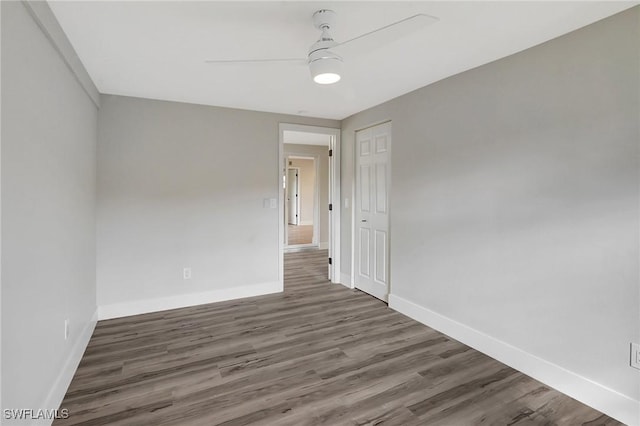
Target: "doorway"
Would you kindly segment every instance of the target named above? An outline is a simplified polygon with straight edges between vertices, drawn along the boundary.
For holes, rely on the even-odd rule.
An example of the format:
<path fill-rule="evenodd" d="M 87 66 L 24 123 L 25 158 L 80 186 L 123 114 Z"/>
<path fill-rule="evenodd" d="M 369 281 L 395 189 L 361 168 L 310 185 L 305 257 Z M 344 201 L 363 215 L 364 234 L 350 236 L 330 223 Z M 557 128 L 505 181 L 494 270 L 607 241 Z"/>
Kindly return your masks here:
<path fill-rule="evenodd" d="M 389 274 L 389 243 L 390 239 L 389 224 L 390 155 L 391 151 L 391 122 L 388 122 L 357 131 L 355 139 L 355 180 L 353 253 L 354 281 L 355 287 L 373 296 L 386 302 L 390 291 Z"/>
<path fill-rule="evenodd" d="M 295 250 L 326 250 L 327 266 L 327 275 L 330 281 L 336 283 L 340 282 L 339 264 L 340 207 L 339 184 L 339 153 L 340 129 L 280 123 L 279 161 L 280 197 L 279 210 L 280 236 L 279 277 L 282 284 L 284 275 L 284 252 Z"/>
<path fill-rule="evenodd" d="M 312 146 L 307 149 L 310 153 L 314 151 L 317 153 L 313 156 L 289 155 L 290 150 L 302 150 L 294 144 L 285 144 L 285 160 L 287 167 L 285 186 L 286 205 L 285 212 L 286 233 L 285 244 L 285 249 L 312 247 L 319 248 L 320 241 L 326 244 L 327 239 L 326 224 L 326 214 L 322 214 L 319 210 L 319 201 L 326 204 L 328 181 L 328 160 L 322 146 Z"/>
<path fill-rule="evenodd" d="M 286 188 L 287 205 L 286 212 L 287 224 L 296 226 L 299 225 L 300 210 L 299 205 L 300 196 L 299 191 L 299 169 L 290 167 L 287 170 L 287 176 L 285 184 Z"/>

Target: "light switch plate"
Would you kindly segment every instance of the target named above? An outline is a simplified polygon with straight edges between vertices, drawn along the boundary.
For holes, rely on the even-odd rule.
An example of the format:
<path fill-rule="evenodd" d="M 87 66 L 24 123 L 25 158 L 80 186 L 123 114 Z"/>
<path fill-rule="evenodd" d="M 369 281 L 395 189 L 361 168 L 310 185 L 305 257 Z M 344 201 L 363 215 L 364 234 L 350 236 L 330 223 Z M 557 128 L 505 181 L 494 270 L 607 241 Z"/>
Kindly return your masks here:
<path fill-rule="evenodd" d="M 640 344 L 636 343 L 631 343 L 631 360 L 630 365 L 635 368 L 640 370 Z"/>

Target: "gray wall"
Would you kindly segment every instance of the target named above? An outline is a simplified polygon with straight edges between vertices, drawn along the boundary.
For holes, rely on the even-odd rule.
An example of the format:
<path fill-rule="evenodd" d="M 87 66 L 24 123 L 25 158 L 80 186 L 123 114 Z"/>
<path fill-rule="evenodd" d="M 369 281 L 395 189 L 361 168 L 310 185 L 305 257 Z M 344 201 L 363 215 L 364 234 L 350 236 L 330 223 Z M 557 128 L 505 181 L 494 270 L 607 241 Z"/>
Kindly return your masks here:
<path fill-rule="evenodd" d="M 2 145 L 1 186 L 2 207 L 2 408 L 42 408 L 68 362 L 75 345 L 80 343 L 82 332 L 89 327 L 96 308 L 95 281 L 95 192 L 97 109 L 21 2 L 2 2 L 2 43 L 1 47 L 2 79 L 1 133 Z M 67 317 L 70 321 L 70 338 L 64 341 L 64 321 Z"/>
<path fill-rule="evenodd" d="M 637 7 L 544 44 L 431 85 L 345 119 L 342 125 L 343 157 L 342 184 L 343 198 L 352 192 L 354 130 L 391 118 L 393 122 L 391 213 L 391 293 L 588 378 L 636 400 L 640 399 L 640 374 L 629 366 L 629 342 L 640 341 L 639 244 L 639 54 L 638 50 L 640 11 Z M 349 272 L 351 226 L 347 220 L 342 226 L 343 272 Z M 344 209 L 344 217 L 350 217 L 352 211 Z"/>
<path fill-rule="evenodd" d="M 230 291 L 236 288 L 278 281 L 278 209 L 263 208 L 263 199 L 278 197 L 278 123 L 283 122 L 333 127 L 338 127 L 340 122 L 241 110 L 105 95 L 102 99 L 99 116 L 98 217 L 98 302 L 99 306 L 215 291 Z M 181 271 L 187 266 L 192 268 L 192 279 L 184 282 Z M 247 158 L 251 158 L 251 167 L 247 167 Z"/>
<path fill-rule="evenodd" d="M 313 226 L 319 226 L 319 243 L 328 243 L 329 239 L 328 237 L 329 221 L 328 215 L 329 191 L 329 169 L 328 146 L 296 144 L 284 144 L 284 153 L 313 155 L 318 156 L 319 164 L 318 178 L 319 200 L 320 207 L 319 211 L 320 215 L 319 220 L 319 224 Z"/>

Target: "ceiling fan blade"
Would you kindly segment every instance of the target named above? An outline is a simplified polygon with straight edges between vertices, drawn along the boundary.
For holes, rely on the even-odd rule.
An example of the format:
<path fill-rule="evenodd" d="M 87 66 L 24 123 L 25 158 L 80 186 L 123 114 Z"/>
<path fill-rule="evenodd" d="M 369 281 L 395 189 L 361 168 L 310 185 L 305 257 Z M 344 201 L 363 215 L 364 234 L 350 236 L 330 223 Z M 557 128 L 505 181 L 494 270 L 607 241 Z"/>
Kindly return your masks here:
<path fill-rule="evenodd" d="M 439 21 L 439 18 L 425 14 L 417 14 L 385 26 L 338 44 L 338 45 L 331 49 L 333 51 L 344 58 L 352 57 L 362 53 L 366 53 L 386 44 L 402 38 L 411 34 L 429 25 Z"/>
<path fill-rule="evenodd" d="M 206 60 L 203 62 L 210 64 L 257 64 L 276 63 L 295 62 L 305 65 L 307 64 L 307 58 L 281 58 L 277 59 L 242 59 L 236 60 L 232 59 L 228 60 Z"/>

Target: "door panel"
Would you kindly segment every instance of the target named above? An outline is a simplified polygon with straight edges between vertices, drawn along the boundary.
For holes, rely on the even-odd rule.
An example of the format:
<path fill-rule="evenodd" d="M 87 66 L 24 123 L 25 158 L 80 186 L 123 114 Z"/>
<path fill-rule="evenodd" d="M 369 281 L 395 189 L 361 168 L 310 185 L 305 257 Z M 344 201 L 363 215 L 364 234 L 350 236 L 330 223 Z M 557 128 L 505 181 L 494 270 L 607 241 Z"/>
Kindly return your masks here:
<path fill-rule="evenodd" d="M 370 212 L 370 197 L 371 193 L 370 178 L 370 165 L 360 165 L 360 187 L 361 189 L 360 204 L 362 212 Z"/>
<path fill-rule="evenodd" d="M 375 278 L 377 282 L 386 285 L 387 281 L 386 261 L 387 255 L 387 232 L 380 230 L 375 230 L 375 242 L 374 246 L 375 260 Z"/>
<path fill-rule="evenodd" d="M 376 213 L 386 214 L 387 208 L 387 164 L 376 164 L 375 187 Z"/>
<path fill-rule="evenodd" d="M 390 175 L 391 122 L 356 132 L 356 174 L 355 215 L 356 233 L 355 256 L 356 264 L 355 283 L 356 287 L 376 297 L 386 301 L 389 293 L 389 206 L 388 202 L 390 185 Z"/>
<path fill-rule="evenodd" d="M 382 134 L 377 137 L 376 138 L 376 153 L 382 153 L 387 151 L 387 141 L 388 143 L 387 135 Z"/>
<path fill-rule="evenodd" d="M 360 260 L 359 258 L 359 275 L 369 278 L 371 276 L 370 265 L 370 230 L 361 226 L 359 234 Z"/>
<path fill-rule="evenodd" d="M 369 156 L 370 154 L 370 139 L 364 139 L 360 141 L 360 155 L 363 156 Z"/>

